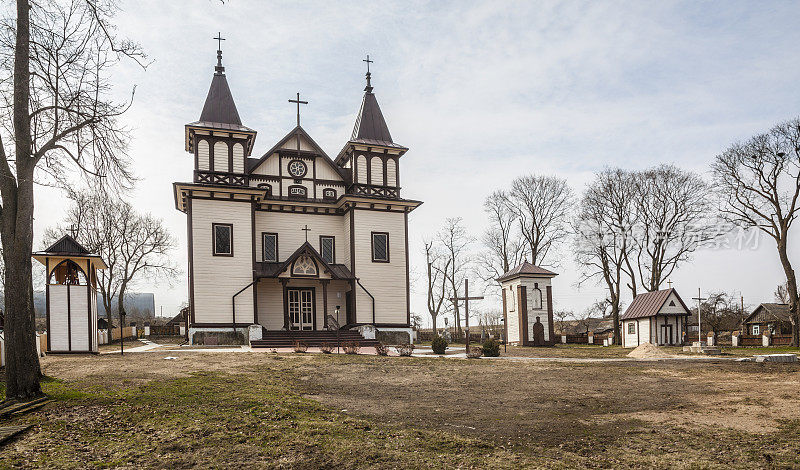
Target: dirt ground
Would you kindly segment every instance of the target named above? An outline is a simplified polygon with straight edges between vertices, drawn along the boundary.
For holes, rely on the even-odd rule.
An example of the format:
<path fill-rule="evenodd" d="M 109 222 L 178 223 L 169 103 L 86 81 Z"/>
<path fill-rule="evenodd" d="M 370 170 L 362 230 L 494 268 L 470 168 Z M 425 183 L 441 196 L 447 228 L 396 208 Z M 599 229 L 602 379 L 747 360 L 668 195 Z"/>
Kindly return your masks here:
<path fill-rule="evenodd" d="M 61 467 L 111 466 L 117 467 L 202 466 L 322 467 L 385 468 L 462 467 L 721 467 L 790 468 L 800 466 L 800 364 L 739 363 L 730 360 L 686 361 L 555 362 L 281 354 L 163 351 L 120 356 L 53 356 L 42 359 L 43 373 L 57 380 L 45 383 L 45 389 L 59 400 L 39 412 L 19 420 L 36 426 L 24 436 L 0 449 L 0 466 Z M 236 448 L 235 454 L 209 451 L 215 446 Z M 114 426 L 124 426 L 129 434 L 125 441 Z M 628 351 L 606 348 L 604 355 Z M 77 430 L 91 431 L 91 439 Z"/>

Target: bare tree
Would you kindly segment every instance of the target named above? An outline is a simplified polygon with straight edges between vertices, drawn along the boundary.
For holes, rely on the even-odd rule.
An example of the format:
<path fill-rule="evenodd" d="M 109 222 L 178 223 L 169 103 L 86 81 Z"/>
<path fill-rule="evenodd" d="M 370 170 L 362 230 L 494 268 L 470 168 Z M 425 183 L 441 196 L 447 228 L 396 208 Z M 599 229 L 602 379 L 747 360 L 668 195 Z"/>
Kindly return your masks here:
<path fill-rule="evenodd" d="M 607 169 L 598 173 L 585 191 L 580 201 L 574 225 L 575 243 L 574 255 L 581 271 L 580 283 L 592 280 L 598 280 L 604 283 L 608 291 L 608 301 L 610 305 L 613 322 L 613 344 L 621 344 L 620 327 L 620 303 L 622 286 L 631 249 L 630 232 L 636 221 L 635 187 L 631 182 L 632 176 L 629 172 L 619 169 Z"/>
<path fill-rule="evenodd" d="M 558 327 L 559 334 L 565 334 L 565 324 L 568 318 L 574 317 L 574 313 L 572 311 L 564 310 L 557 310 L 553 312 L 555 322 Z"/>
<path fill-rule="evenodd" d="M 524 239 L 520 236 L 516 222 L 517 218 L 514 212 L 509 205 L 509 197 L 504 191 L 498 190 L 489 195 L 484 202 L 484 210 L 489 219 L 489 226 L 481 238 L 484 249 L 477 255 L 477 259 L 482 280 L 488 284 L 494 285 L 497 278 L 519 264 L 523 259 L 524 250 L 526 245 Z"/>
<path fill-rule="evenodd" d="M 118 312 L 125 312 L 125 293 L 144 278 L 171 282 L 180 273 L 169 256 L 176 245 L 174 238 L 163 225 L 162 221 L 147 214 L 138 214 L 130 203 L 97 191 L 72 193 L 73 202 L 67 213 L 64 226 L 74 228 L 78 239 L 91 251 L 100 254 L 107 263 L 108 269 L 98 271 L 98 278 L 102 301 L 110 324 L 113 298 L 117 299 Z M 45 238 L 54 240 L 60 237 L 64 229 L 54 228 L 47 231 Z"/>
<path fill-rule="evenodd" d="M 694 251 L 713 236 L 710 230 L 709 215 L 711 211 L 711 197 L 709 185 L 697 174 L 682 170 L 673 165 L 662 165 L 636 174 L 636 201 L 637 224 L 630 239 L 634 245 L 632 255 L 637 262 L 630 264 L 632 282 L 630 288 L 634 298 L 637 293 L 636 282 L 649 292 L 658 290 L 680 264 L 688 260 Z"/>
<path fill-rule="evenodd" d="M 800 333 L 797 328 L 800 321 L 800 307 L 798 303 L 798 286 L 796 276 L 788 254 L 788 245 L 790 229 L 798 214 L 798 199 L 800 195 L 800 118 L 774 126 L 769 132 L 757 135 L 744 142 L 733 144 L 715 159 L 712 168 L 717 188 L 723 199 L 721 210 L 730 221 L 743 226 L 757 229 L 771 237 L 775 242 L 779 259 L 785 274 L 792 331 L 792 342 L 794 346 L 800 345 Z"/>
<path fill-rule="evenodd" d="M 444 302 L 447 297 L 447 288 L 446 273 L 449 271 L 450 259 L 445 260 L 444 256 L 434 247 L 433 241 L 424 243 L 426 262 L 427 286 L 427 307 L 432 320 L 432 324 L 434 335 L 438 335 L 437 324 L 437 318 Z"/>
<path fill-rule="evenodd" d="M 780 283 L 776 288 L 773 294 L 776 302 L 789 305 L 790 301 L 790 297 L 788 291 L 787 283 Z"/>
<path fill-rule="evenodd" d="M 22 399 L 41 394 L 39 377 L 41 373 L 37 356 L 30 259 L 33 241 L 34 179 L 51 184 L 65 183 L 69 168 L 76 168 L 83 174 L 102 177 L 109 184 L 127 185 L 132 178 L 125 153 L 127 134 L 117 120 L 130 103 L 117 103 L 111 97 L 111 86 L 108 80 L 109 70 L 123 57 L 144 58 L 137 44 L 115 37 L 111 19 L 115 11 L 113 3 L 106 1 L 90 1 L 16 0 L 16 15 L 0 18 L 0 141 L 0 236 L 5 249 L 3 255 L 6 268 L 5 287 L 7 356 L 6 397 Z"/>
<path fill-rule="evenodd" d="M 507 194 L 508 206 L 513 212 L 517 221 L 521 234 L 525 241 L 527 254 L 531 256 L 531 263 L 536 264 L 548 264 L 548 255 L 569 235 L 569 222 L 572 200 L 572 192 L 565 179 L 552 176 L 529 175 L 516 178 L 513 182 L 511 189 Z"/>
<path fill-rule="evenodd" d="M 463 284 L 469 269 L 469 248 L 473 240 L 468 234 L 460 217 L 455 218 L 447 218 L 444 225 L 437 235 L 438 240 L 442 247 L 444 257 L 447 263 L 447 268 L 444 272 L 449 289 L 448 297 L 459 297 L 459 287 Z M 452 308 L 457 334 L 461 336 L 461 322 L 459 302 L 452 302 Z"/>
<path fill-rule="evenodd" d="M 738 326 L 740 311 L 739 304 L 736 300 L 736 296 L 722 291 L 709 292 L 706 300 L 701 303 L 701 310 L 703 322 L 702 324 L 705 328 L 713 333 L 716 339 L 720 331 L 732 330 Z"/>

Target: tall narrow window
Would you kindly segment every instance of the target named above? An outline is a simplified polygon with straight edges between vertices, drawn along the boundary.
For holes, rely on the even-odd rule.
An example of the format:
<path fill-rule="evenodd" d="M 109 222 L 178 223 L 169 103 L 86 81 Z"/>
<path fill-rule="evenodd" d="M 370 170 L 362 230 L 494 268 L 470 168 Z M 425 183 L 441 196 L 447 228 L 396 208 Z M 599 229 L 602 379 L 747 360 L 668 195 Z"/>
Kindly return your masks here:
<path fill-rule="evenodd" d="M 372 262 L 389 262 L 389 234 L 385 232 L 372 232 Z"/>
<path fill-rule="evenodd" d="M 331 264 L 335 263 L 335 238 L 331 236 L 320 236 L 320 253 L 322 258 L 326 263 Z"/>
<path fill-rule="evenodd" d="M 262 233 L 263 257 L 263 261 L 268 262 L 278 262 L 278 233 Z"/>
<path fill-rule="evenodd" d="M 533 309 L 543 309 L 543 304 L 542 291 L 538 288 L 538 283 L 534 283 L 534 288 L 532 292 Z"/>
<path fill-rule="evenodd" d="M 232 232 L 233 228 L 233 224 L 212 224 L 213 240 L 213 255 L 218 256 L 233 256 Z"/>

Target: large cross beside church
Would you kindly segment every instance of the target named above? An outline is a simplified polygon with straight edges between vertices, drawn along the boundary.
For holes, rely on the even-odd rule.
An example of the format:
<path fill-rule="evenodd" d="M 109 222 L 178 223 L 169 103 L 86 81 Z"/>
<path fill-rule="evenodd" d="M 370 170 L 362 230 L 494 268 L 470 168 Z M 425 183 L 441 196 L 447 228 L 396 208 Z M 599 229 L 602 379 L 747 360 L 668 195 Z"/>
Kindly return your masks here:
<path fill-rule="evenodd" d="M 469 297 L 468 280 L 466 278 L 464 282 L 465 294 L 463 297 L 457 297 L 459 296 L 449 298 L 454 304 L 462 300 L 465 302 L 465 323 L 466 341 L 465 352 L 469 354 L 470 341 L 469 326 L 469 300 L 482 300 L 485 298 L 482 296 Z"/>

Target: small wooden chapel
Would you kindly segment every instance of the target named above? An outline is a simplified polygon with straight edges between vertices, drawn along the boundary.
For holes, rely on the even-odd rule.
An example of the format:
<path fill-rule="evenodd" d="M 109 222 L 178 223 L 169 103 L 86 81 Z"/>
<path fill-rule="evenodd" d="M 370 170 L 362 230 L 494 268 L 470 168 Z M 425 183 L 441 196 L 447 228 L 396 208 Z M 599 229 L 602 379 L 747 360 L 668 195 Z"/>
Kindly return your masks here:
<path fill-rule="evenodd" d="M 98 353 L 97 314 L 97 270 L 108 267 L 99 255 L 91 253 L 70 235 L 66 235 L 45 250 L 33 253 L 32 257 L 46 266 L 46 305 L 47 353 Z"/>
<path fill-rule="evenodd" d="M 523 263 L 499 277 L 497 281 L 501 284 L 505 335 L 507 343 L 514 343 L 524 346 L 552 346 L 555 342 L 551 280 L 558 274 L 525 261 Z"/>

